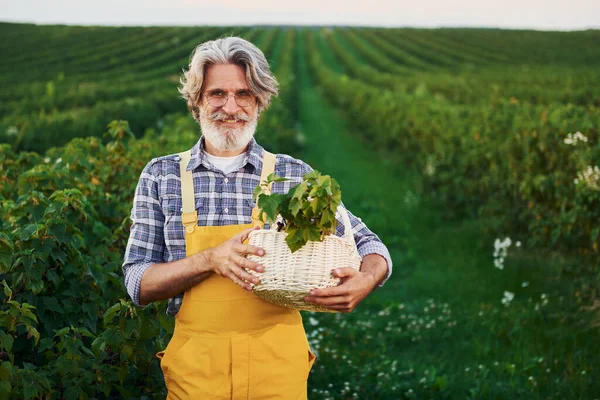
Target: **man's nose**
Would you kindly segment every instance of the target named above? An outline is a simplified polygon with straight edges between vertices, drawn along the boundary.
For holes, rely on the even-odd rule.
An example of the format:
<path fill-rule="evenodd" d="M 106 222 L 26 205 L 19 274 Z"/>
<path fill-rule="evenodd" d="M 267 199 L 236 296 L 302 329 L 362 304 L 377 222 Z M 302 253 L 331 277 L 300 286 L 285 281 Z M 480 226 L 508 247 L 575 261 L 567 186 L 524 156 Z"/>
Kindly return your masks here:
<path fill-rule="evenodd" d="M 229 95 L 226 102 L 223 106 L 222 109 L 227 113 L 231 115 L 232 115 L 238 112 L 241 108 L 237 103 L 234 97 L 234 95 Z"/>

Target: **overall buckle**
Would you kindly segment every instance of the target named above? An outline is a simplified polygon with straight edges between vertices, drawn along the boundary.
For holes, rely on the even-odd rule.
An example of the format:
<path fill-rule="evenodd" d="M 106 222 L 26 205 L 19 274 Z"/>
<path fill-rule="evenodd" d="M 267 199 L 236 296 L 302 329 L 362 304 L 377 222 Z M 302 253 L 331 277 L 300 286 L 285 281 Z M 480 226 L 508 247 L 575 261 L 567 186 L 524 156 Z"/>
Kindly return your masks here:
<path fill-rule="evenodd" d="M 195 226 L 197 226 L 198 220 L 197 212 L 195 210 L 194 212 L 188 213 L 183 213 L 182 216 L 182 224 L 185 228 L 187 233 L 192 233 L 194 230 Z"/>

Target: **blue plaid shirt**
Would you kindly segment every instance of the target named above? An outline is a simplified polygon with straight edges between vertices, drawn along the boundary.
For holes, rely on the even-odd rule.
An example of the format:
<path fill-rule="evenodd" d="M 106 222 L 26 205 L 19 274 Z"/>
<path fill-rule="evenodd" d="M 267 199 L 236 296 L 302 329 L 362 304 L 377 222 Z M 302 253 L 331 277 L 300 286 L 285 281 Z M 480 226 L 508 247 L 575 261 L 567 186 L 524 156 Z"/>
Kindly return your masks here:
<path fill-rule="evenodd" d="M 127 290 L 134 303 L 139 306 L 141 279 L 146 269 L 153 264 L 175 261 L 186 257 L 184 228 L 181 222 L 182 203 L 180 183 L 179 156 L 175 154 L 152 159 L 145 167 L 141 174 L 136 190 L 130 218 L 133 222 L 122 267 Z M 259 183 L 264 149 L 253 139 L 240 166 L 226 176 L 207 161 L 204 151 L 204 142 L 202 137 L 192 149 L 191 158 L 188 170 L 192 169 L 195 194 L 195 204 L 198 214 L 199 226 L 220 226 L 251 223 L 251 213 L 254 206 L 252 199 L 253 190 Z M 384 283 L 392 273 L 392 262 L 387 248 L 380 240 L 361 220 L 349 212 L 355 240 L 360 255 L 379 254 L 386 259 L 389 268 Z M 302 176 L 313 169 L 304 162 L 285 154 L 276 154 L 275 174 L 291 180 L 272 184 L 272 193 L 287 193 L 291 187 L 302 181 Z M 183 299 L 183 293 L 168 300 L 167 314 L 176 315 Z M 345 228 L 338 214 L 337 236 L 343 236 Z"/>

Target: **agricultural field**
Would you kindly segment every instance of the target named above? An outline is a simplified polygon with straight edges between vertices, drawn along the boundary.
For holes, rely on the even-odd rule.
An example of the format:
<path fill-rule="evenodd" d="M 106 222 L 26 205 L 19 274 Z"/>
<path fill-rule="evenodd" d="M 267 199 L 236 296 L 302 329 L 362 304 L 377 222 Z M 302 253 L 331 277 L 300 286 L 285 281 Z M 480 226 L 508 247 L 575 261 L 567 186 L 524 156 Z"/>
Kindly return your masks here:
<path fill-rule="evenodd" d="M 600 31 L 554 32 L 483 29 L 398 29 L 325 27 L 79 27 L 0 23 L 0 85 L 0 324 L 0 399 L 162 399 L 167 395 L 156 352 L 167 347 L 174 321 L 165 314 L 166 302 L 155 303 L 143 309 L 133 306 L 125 290 L 121 266 L 128 236 L 133 195 L 140 172 L 151 158 L 191 148 L 201 133 L 176 90 L 193 48 L 203 41 L 229 35 L 243 36 L 261 48 L 280 82 L 280 94 L 260 120 L 255 138 L 271 152 L 287 153 L 338 179 L 346 206 L 384 240 L 394 260 L 394 273 L 385 286 L 376 290 L 350 314 L 302 313 L 310 344 L 318 357 L 309 377 L 309 399 L 600 399 L 600 48 Z"/>

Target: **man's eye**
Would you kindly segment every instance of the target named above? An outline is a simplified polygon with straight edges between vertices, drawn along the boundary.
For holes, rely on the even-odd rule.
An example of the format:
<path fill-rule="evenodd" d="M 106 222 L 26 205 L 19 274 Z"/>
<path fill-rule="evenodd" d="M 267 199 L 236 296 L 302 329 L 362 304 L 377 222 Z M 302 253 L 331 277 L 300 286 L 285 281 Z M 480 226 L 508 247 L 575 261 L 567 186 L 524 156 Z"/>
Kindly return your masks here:
<path fill-rule="evenodd" d="M 212 92 L 211 91 L 210 96 L 217 97 L 223 97 L 227 95 L 224 92 L 220 91 L 215 91 L 217 92 Z"/>
<path fill-rule="evenodd" d="M 250 97 L 251 95 L 251 93 L 247 91 L 241 91 L 236 94 L 237 97 L 246 98 Z"/>

